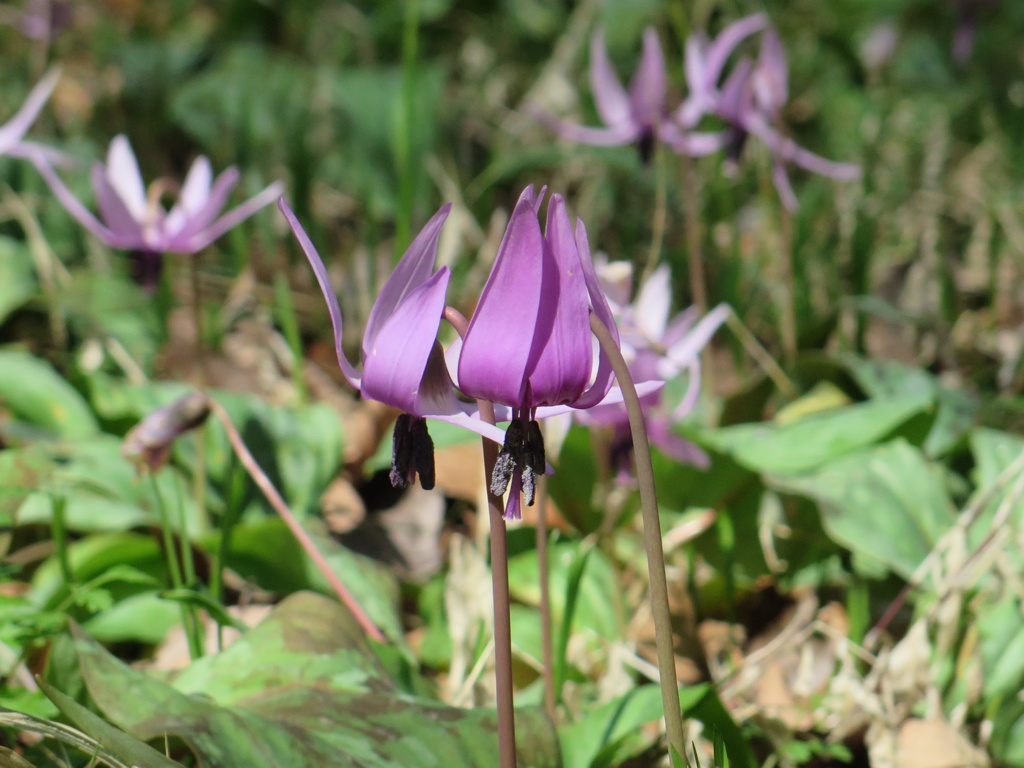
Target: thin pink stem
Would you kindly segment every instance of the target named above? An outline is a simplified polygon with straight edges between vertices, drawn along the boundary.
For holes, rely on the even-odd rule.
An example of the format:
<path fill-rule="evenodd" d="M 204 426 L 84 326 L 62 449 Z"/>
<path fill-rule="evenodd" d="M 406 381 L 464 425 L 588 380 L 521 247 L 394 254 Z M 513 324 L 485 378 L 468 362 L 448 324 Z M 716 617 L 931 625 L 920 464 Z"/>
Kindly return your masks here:
<path fill-rule="evenodd" d="M 224 427 L 231 445 L 243 466 L 271 504 L 284 521 L 296 539 L 328 582 L 340 600 L 351 612 L 358 623 L 371 638 L 379 642 L 386 642 L 385 637 L 368 616 L 331 568 L 312 540 L 294 516 L 277 490 L 251 454 L 231 421 L 229 416 L 220 404 L 210 398 L 209 407 Z"/>

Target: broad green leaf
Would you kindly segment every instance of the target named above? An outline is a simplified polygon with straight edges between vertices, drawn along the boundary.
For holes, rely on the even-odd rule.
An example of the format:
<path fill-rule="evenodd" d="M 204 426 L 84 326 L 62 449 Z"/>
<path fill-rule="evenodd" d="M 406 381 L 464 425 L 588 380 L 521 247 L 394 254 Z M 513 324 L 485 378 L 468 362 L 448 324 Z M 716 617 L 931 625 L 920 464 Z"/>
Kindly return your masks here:
<path fill-rule="evenodd" d="M 955 519 L 954 508 L 945 491 L 941 474 L 919 451 L 900 439 L 883 445 L 869 448 L 833 461 L 816 471 L 800 475 L 771 475 L 766 479 L 769 485 L 781 491 L 805 496 L 819 504 L 823 527 L 834 540 L 855 553 L 876 571 L 881 565 L 907 579 Z"/>
<path fill-rule="evenodd" d="M 98 432 L 98 425 L 83 397 L 47 363 L 27 353 L 13 350 L 1 350 L 0 355 L 0 403 L 16 418 L 46 429 L 58 437 L 71 438 L 87 437 Z"/>
<path fill-rule="evenodd" d="M 144 592 L 125 598 L 95 616 L 84 624 L 85 629 L 94 637 L 102 642 L 108 643 L 132 641 L 154 646 L 164 640 L 171 629 L 181 621 L 181 610 L 175 602 L 164 599 L 154 592 Z"/>
<path fill-rule="evenodd" d="M 732 456 L 736 462 L 756 472 L 787 474 L 803 472 L 822 466 L 840 457 L 884 439 L 904 424 L 933 406 L 933 400 L 925 395 L 876 400 L 828 411 L 785 426 L 770 424 L 748 424 L 701 432 L 698 437 L 703 444 Z"/>
<path fill-rule="evenodd" d="M 310 593 L 296 593 L 277 606 L 265 621 L 220 654 L 199 659 L 164 683 L 124 665 L 79 631 L 75 637 L 82 669 L 91 698 L 112 721 L 140 739 L 180 738 L 202 762 L 225 768 L 278 765 L 297 768 L 361 766 L 365 768 L 440 766 L 455 768 L 492 766 L 497 747 L 495 714 L 488 709 L 462 710 L 398 692 L 350 614 L 338 602 Z M 553 727 L 541 712 L 521 709 L 517 716 L 517 744 L 523 765 L 558 766 L 560 756 Z"/>
<path fill-rule="evenodd" d="M 934 375 L 923 369 L 894 361 L 882 360 L 870 360 L 847 354 L 838 358 L 867 396 L 875 398 L 921 395 L 934 397 L 937 407 L 935 420 L 923 445 L 926 454 L 930 456 L 943 456 L 966 435 L 973 425 L 978 409 L 978 399 L 966 391 L 951 389 L 942 385 Z"/>

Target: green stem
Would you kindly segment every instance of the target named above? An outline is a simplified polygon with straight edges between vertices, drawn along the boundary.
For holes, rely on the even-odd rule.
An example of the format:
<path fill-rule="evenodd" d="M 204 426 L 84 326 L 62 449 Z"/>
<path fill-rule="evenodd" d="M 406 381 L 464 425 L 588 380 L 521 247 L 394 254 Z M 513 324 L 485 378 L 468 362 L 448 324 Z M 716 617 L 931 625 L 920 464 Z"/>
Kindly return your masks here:
<path fill-rule="evenodd" d="M 655 151 L 654 163 L 656 180 L 655 201 L 652 221 L 651 242 L 649 251 L 642 275 L 641 284 L 647 280 L 653 272 L 657 265 L 661 255 L 665 235 L 667 215 L 667 178 L 665 158 L 667 154 L 659 141 Z"/>
<path fill-rule="evenodd" d="M 161 526 L 163 544 L 172 586 L 176 590 L 184 589 L 184 582 L 173 530 L 154 471 L 148 472 L 151 482 Z M 199 632 L 199 621 L 193 606 L 181 604 L 182 622 L 188 643 L 191 660 L 199 658 L 203 655 L 203 647 Z M 184 529 L 182 534 L 184 548 L 189 544 L 184 540 Z"/>
<path fill-rule="evenodd" d="M 596 316 L 591 314 L 590 321 L 592 330 L 610 361 L 629 416 L 641 502 L 645 544 L 647 556 L 660 683 L 669 746 L 684 755 L 685 745 L 672 639 L 671 616 L 668 601 L 667 581 L 651 454 L 639 398 L 626 363 L 610 332 Z"/>
<path fill-rule="evenodd" d="M 210 579 L 210 591 L 213 599 L 223 605 L 224 599 L 224 572 L 230 551 L 231 536 L 235 525 L 240 517 L 245 485 L 245 472 L 240 463 L 235 458 L 230 471 L 228 493 L 220 529 L 220 537 L 212 565 Z M 223 627 L 218 624 L 218 649 L 223 649 Z"/>

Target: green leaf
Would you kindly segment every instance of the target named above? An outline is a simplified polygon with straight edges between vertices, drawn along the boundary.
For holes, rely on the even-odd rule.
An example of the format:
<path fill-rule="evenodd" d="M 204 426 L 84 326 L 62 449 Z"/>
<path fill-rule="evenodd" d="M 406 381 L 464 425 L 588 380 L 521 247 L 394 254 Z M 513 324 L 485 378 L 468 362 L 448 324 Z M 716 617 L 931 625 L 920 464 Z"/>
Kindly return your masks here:
<path fill-rule="evenodd" d="M 700 442 L 715 450 L 731 455 L 736 462 L 756 472 L 783 474 L 799 473 L 822 466 L 833 460 L 884 439 L 910 420 L 934 406 L 931 397 L 915 396 L 881 399 L 824 412 L 794 423 L 781 426 L 770 424 L 745 424 L 697 433 Z"/>
<path fill-rule="evenodd" d="M 111 754 L 136 768 L 180 768 L 179 764 L 166 757 L 152 748 L 109 724 L 97 715 L 51 686 L 45 680 L 39 680 L 39 685 L 47 696 L 65 716 L 88 735 L 96 739 Z"/>
<path fill-rule="evenodd" d="M 91 436 L 98 432 L 98 425 L 83 397 L 47 363 L 24 352 L 3 349 L 0 353 L 0 403 L 17 418 L 46 429 L 58 437 L 75 438 Z"/>
<path fill-rule="evenodd" d="M 907 579 L 955 519 L 954 508 L 944 489 L 943 479 L 938 469 L 927 462 L 920 451 L 900 439 L 887 444 L 866 449 L 831 462 L 817 471 L 801 475 L 771 475 L 766 479 L 769 485 L 781 491 L 805 496 L 819 504 L 824 529 L 833 539 L 855 553 L 872 575 L 878 575 L 879 565 Z"/>
<path fill-rule="evenodd" d="M 4 322 L 12 313 L 26 303 L 33 295 L 36 289 L 31 255 L 26 245 L 9 237 L 0 236 L 0 323 Z"/>
<path fill-rule="evenodd" d="M 442 765 L 452 768 L 492 766 L 497 747 L 495 713 L 490 710 L 460 710 L 400 692 L 381 665 L 355 621 L 341 604 L 311 593 L 296 593 L 278 605 L 266 620 L 220 654 L 199 659 L 164 683 L 124 665 L 78 630 L 75 640 L 90 697 L 112 721 L 140 739 L 179 737 L 203 763 L 228 768 L 259 765 L 365 767 L 405 766 L 411 768 Z M 523 765 L 558 766 L 557 739 L 550 721 L 537 709 L 517 712 L 517 744 Z"/>

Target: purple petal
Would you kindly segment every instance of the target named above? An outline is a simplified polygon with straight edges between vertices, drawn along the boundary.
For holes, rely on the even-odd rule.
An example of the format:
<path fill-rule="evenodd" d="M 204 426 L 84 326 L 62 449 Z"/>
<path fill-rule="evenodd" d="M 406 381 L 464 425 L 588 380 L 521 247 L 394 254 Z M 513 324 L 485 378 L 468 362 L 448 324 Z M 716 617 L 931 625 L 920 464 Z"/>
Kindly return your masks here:
<path fill-rule="evenodd" d="M 645 128 L 654 128 L 661 122 L 665 112 L 666 84 L 666 75 L 664 59 L 656 31 L 652 28 L 646 28 L 644 35 L 641 62 L 631 82 L 629 92 L 633 115 L 633 122 Z"/>
<path fill-rule="evenodd" d="M 415 289 L 430 279 L 436 255 L 438 241 L 442 227 L 448 216 L 452 207 L 450 203 L 442 207 L 428 222 L 413 241 L 384 284 L 367 320 L 363 343 L 364 360 L 369 354 L 369 348 L 383 325 L 406 297 Z"/>
<path fill-rule="evenodd" d="M 540 289 L 540 301 L 533 346 L 528 365 L 528 383 L 527 404 L 531 407 L 573 402 L 583 393 L 590 378 L 593 354 L 591 342 L 587 288 L 578 250 L 563 199 L 560 195 L 553 195 L 549 203 L 545 237 L 546 243 Z"/>
<path fill-rule="evenodd" d="M 717 105 L 716 112 L 720 118 L 734 124 L 743 126 L 752 108 L 752 92 L 750 80 L 754 65 L 750 59 L 742 59 L 736 65 L 723 86 L 720 98 Z"/>
<path fill-rule="evenodd" d="M 203 209 L 210 197 L 213 175 L 210 161 L 204 156 L 200 156 L 193 162 L 183 184 L 177 201 L 168 214 L 165 221 L 165 229 L 171 236 L 179 234 L 192 218 Z"/>
<path fill-rule="evenodd" d="M 536 326 L 541 294 L 540 285 L 543 272 L 544 244 L 534 205 L 523 193 L 510 219 L 491 272 L 469 324 L 458 366 L 459 388 L 471 397 L 515 407 L 522 407 L 529 360 Z"/>
<path fill-rule="evenodd" d="M 705 80 L 705 87 L 714 88 L 720 78 L 722 71 L 727 60 L 737 46 L 747 37 L 767 27 L 768 19 L 764 13 L 757 13 L 739 20 L 727 26 L 718 36 L 707 51 L 705 59 L 703 73 Z"/>
<path fill-rule="evenodd" d="M 195 253 L 209 245 L 226 233 L 280 196 L 284 187 L 280 181 L 276 181 L 251 198 L 222 216 L 208 226 L 198 231 L 185 242 L 181 244 L 180 253 Z M 211 212 L 214 214 L 224 207 L 224 200 L 234 183 L 226 171 L 216 181 L 205 209 L 185 227 L 187 231 L 196 230 L 199 222 L 204 220 Z M 223 181 L 226 188 L 223 192 L 219 188 Z"/>
<path fill-rule="evenodd" d="M 758 63 L 753 79 L 753 87 L 759 106 L 769 114 L 777 114 L 788 101 L 788 64 L 781 40 L 774 29 L 768 28 L 762 37 L 762 45 Z"/>
<path fill-rule="evenodd" d="M 60 68 L 55 68 L 50 70 L 30 92 L 25 102 L 12 118 L 0 128 L 0 154 L 5 154 L 19 142 L 31 126 L 54 89 L 60 77 Z"/>
<path fill-rule="evenodd" d="M 602 289 L 593 265 L 587 234 L 582 220 L 577 220 L 576 231 L 576 241 L 591 308 L 596 316 L 610 332 L 617 346 L 620 342 L 619 332 L 611 309 Z M 592 385 L 572 405 L 577 408 L 592 408 L 608 394 L 613 376 L 610 360 L 601 349 L 598 356 L 598 368 Z"/>
<path fill-rule="evenodd" d="M 672 123 L 666 122 L 660 126 L 659 137 L 677 152 L 692 157 L 703 157 L 723 149 L 728 145 L 730 138 L 730 132 L 726 131 L 707 132 L 703 131 L 685 131 Z"/>
<path fill-rule="evenodd" d="M 662 417 L 655 417 L 650 419 L 647 425 L 649 441 L 660 449 L 663 453 L 681 463 L 689 464 L 705 469 L 710 465 L 710 460 L 706 453 L 693 443 L 678 435 L 672 431 L 670 422 Z"/>
<path fill-rule="evenodd" d="M 409 292 L 398 305 L 383 321 L 373 339 L 363 339 L 366 346 L 361 389 L 363 396 L 391 405 L 413 415 L 422 416 L 421 404 L 429 404 L 428 410 L 442 409 L 453 412 L 458 410 L 440 347 L 432 371 L 428 369 L 443 311 L 450 272 L 446 266 Z M 444 403 L 446 393 L 450 393 L 450 402 Z"/>
<path fill-rule="evenodd" d="M 728 318 L 732 311 L 731 307 L 725 304 L 720 304 L 708 313 L 681 339 L 668 348 L 665 354 L 665 358 L 672 363 L 676 371 L 686 368 L 699 358 L 699 353 L 709 342 L 712 337 Z M 663 370 L 658 373 L 664 375 L 670 371 Z"/>
<path fill-rule="evenodd" d="M 798 201 L 788 176 L 785 164 L 780 160 L 776 159 L 773 165 L 772 174 L 773 183 L 780 197 L 781 202 L 788 211 L 795 211 L 798 207 Z"/>
<path fill-rule="evenodd" d="M 334 334 L 337 357 L 342 373 L 352 386 L 359 390 L 361 385 L 360 374 L 348 361 L 343 352 L 343 319 L 339 304 L 328 275 L 326 267 L 305 231 L 282 196 L 277 205 L 285 217 L 313 269 L 329 309 Z"/>
<path fill-rule="evenodd" d="M 119 236 L 136 240 L 140 247 L 145 247 L 142 222 L 136 220 L 118 193 L 109 182 L 104 167 L 98 163 L 93 166 L 92 173 L 92 181 L 100 213 L 104 221 L 112 232 Z"/>
<path fill-rule="evenodd" d="M 818 174 L 838 180 L 854 180 L 859 178 L 861 174 L 859 166 L 855 164 L 832 162 L 797 145 L 793 140 L 778 133 L 759 117 L 754 117 L 748 120 L 748 130 L 762 141 L 776 157 Z"/>
<path fill-rule="evenodd" d="M 627 145 L 632 143 L 638 139 L 642 133 L 642 128 L 632 123 L 624 123 L 606 128 L 598 128 L 576 125 L 548 117 L 541 117 L 542 121 L 554 132 L 560 137 L 575 143 L 602 147 Z"/>
<path fill-rule="evenodd" d="M 34 156 L 30 158 L 58 200 L 72 216 L 84 227 L 97 238 L 113 247 L 121 247 L 122 237 L 106 228 L 74 195 L 67 187 L 59 176 L 44 158 Z"/>
<path fill-rule="evenodd" d="M 653 341 L 661 340 L 666 332 L 671 305 L 670 272 L 668 266 L 663 264 L 656 269 L 642 285 L 636 299 L 635 322 L 640 331 Z"/>
<path fill-rule="evenodd" d="M 514 520 L 521 520 L 521 498 L 520 496 L 522 488 L 522 470 L 517 468 L 514 472 L 508 490 L 508 497 L 503 515 L 503 519 L 507 521 Z"/>
<path fill-rule="evenodd" d="M 617 127 L 634 123 L 631 101 L 609 61 L 603 33 L 598 31 L 593 35 L 591 43 L 590 74 L 591 87 L 597 111 L 604 123 L 610 127 Z"/>
<path fill-rule="evenodd" d="M 148 205 L 145 187 L 135 155 L 126 136 L 120 133 L 112 141 L 109 147 L 106 168 L 107 181 L 135 220 L 142 222 L 147 214 Z"/>

